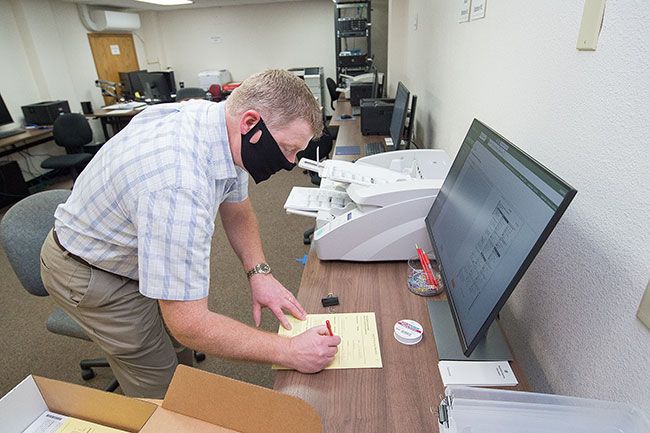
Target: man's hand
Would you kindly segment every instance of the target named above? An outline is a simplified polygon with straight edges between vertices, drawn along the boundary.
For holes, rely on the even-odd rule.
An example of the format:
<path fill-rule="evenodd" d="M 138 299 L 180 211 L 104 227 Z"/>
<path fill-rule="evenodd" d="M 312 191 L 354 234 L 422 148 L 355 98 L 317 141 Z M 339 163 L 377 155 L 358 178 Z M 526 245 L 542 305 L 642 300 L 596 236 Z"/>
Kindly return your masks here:
<path fill-rule="evenodd" d="M 278 319 L 285 329 L 292 329 L 284 313 L 285 310 L 290 313 L 295 317 L 301 320 L 305 320 L 306 312 L 290 291 L 288 290 L 270 274 L 255 274 L 250 279 L 253 313 L 253 318 L 256 326 L 259 327 L 261 322 L 261 311 L 263 307 L 268 307 Z"/>
<path fill-rule="evenodd" d="M 289 358 L 285 364 L 288 367 L 293 368 L 303 373 L 315 373 L 320 371 L 333 361 L 338 350 L 338 346 L 342 339 L 338 336 L 330 336 L 326 326 L 322 325 L 307 330 L 303 333 L 291 338 L 288 352 Z"/>

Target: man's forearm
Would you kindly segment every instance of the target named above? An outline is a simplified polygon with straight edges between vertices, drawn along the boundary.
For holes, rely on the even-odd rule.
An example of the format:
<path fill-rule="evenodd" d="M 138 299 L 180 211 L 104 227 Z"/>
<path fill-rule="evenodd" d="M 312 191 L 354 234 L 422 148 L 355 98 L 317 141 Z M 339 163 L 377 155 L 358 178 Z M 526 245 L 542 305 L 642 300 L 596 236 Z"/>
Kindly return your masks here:
<path fill-rule="evenodd" d="M 185 320 L 161 305 L 161 309 L 166 322 L 168 322 L 175 338 L 182 344 L 195 350 L 201 351 L 213 356 L 232 359 L 245 360 L 267 363 L 277 363 L 285 365 L 289 362 L 286 358 L 290 342 L 288 338 L 253 328 L 223 315 L 206 310 L 197 310 L 192 314 L 195 320 Z"/>
<path fill-rule="evenodd" d="M 265 261 L 257 220 L 249 200 L 239 203 L 223 203 L 220 208 L 220 213 L 225 232 L 232 247 L 238 256 L 243 265 L 244 269 L 250 269 L 257 264 Z"/>

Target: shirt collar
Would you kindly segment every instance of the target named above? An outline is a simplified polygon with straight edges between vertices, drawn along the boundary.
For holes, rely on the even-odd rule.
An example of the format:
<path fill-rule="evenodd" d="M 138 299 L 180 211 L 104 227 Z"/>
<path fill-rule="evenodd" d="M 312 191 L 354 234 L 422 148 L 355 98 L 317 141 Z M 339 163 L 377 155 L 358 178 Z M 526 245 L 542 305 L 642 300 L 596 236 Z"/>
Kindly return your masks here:
<path fill-rule="evenodd" d="M 210 148 L 207 157 L 211 172 L 216 179 L 223 178 L 232 178 L 237 177 L 237 173 L 230 149 L 226 124 L 225 101 L 215 103 L 210 103 L 207 113 L 208 128 L 209 134 L 209 144 Z"/>

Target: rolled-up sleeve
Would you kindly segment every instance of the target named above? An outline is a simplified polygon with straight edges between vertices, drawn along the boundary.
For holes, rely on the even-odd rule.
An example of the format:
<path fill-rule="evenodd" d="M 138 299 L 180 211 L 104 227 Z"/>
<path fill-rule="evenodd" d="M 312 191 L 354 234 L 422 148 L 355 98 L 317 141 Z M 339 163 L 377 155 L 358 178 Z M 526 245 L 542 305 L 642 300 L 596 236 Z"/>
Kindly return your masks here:
<path fill-rule="evenodd" d="M 208 206 L 191 190 L 180 188 L 170 188 L 152 192 L 143 193 L 138 200 L 135 225 L 137 225 L 139 290 L 144 296 L 156 299 L 173 300 L 194 300 L 206 297 L 209 291 L 210 257 L 211 240 L 214 232 L 214 221 Z"/>

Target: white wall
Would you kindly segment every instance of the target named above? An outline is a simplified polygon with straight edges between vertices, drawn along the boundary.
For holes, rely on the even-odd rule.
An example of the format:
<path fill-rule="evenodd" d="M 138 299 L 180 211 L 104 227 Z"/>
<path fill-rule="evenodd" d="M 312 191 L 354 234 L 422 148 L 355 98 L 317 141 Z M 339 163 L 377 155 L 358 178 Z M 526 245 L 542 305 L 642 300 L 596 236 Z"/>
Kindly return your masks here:
<path fill-rule="evenodd" d="M 140 33 L 143 37 L 147 59 L 140 59 L 140 63 L 160 61 L 163 68 L 170 67 L 174 69 L 176 80 L 184 82 L 186 86 L 198 86 L 198 72 L 211 69 L 228 69 L 235 81 L 242 80 L 254 73 L 269 68 L 284 68 L 308 66 L 324 66 L 326 76 L 334 76 L 334 42 L 333 5 L 329 0 L 295 2 L 177 10 L 161 12 L 148 12 L 143 14 L 143 27 Z M 221 42 L 213 42 L 210 37 L 221 37 Z"/>
<path fill-rule="evenodd" d="M 465 24 L 457 24 L 459 2 L 412 0 L 392 1 L 389 8 L 389 77 L 392 93 L 399 79 L 418 95 L 417 140 L 429 147 L 440 147 L 455 155 L 473 118 L 479 118 L 577 188 L 577 196 L 506 305 L 502 317 L 506 330 L 535 390 L 631 402 L 647 411 L 650 406 L 650 332 L 634 316 L 650 274 L 650 144 L 650 95 L 649 10 L 640 2 L 608 1 L 597 52 L 579 52 L 575 48 L 584 3 L 559 1 L 529 2 L 488 1 L 486 19 Z M 419 25 L 416 31 L 411 25 L 417 14 Z"/>
<path fill-rule="evenodd" d="M 21 126 L 24 122 L 21 106 L 42 101 L 59 99 L 68 101 L 72 112 L 80 112 L 80 101 L 90 100 L 96 108 L 103 104 L 100 92 L 93 84 L 97 76 L 87 38 L 87 32 L 79 20 L 76 5 L 56 0 L 47 1 L 33 0 L 0 0 L 0 54 L 5 61 L 0 69 L 0 91 L 15 123 L 14 127 Z M 25 179 L 29 180 L 45 172 L 40 167 L 40 162 L 48 156 L 65 153 L 63 149 L 51 142 L 5 158 L 19 161 Z M 96 143 L 103 140 L 98 122 L 91 122 Z"/>

